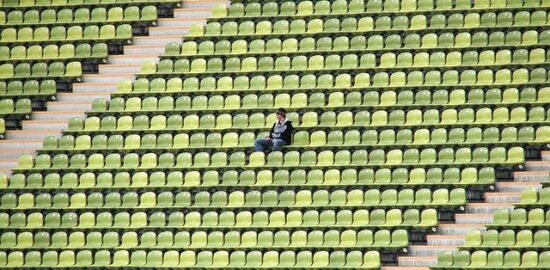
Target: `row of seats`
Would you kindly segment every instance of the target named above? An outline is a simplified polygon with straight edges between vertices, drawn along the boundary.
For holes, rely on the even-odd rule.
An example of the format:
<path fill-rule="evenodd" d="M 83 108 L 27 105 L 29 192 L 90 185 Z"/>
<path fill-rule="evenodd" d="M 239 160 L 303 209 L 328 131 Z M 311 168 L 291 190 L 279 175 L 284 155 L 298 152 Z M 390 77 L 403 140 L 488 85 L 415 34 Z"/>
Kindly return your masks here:
<path fill-rule="evenodd" d="M 498 88 L 493 88 L 486 91 L 479 89 L 472 89 L 467 92 L 463 89 L 451 90 L 439 90 L 432 92 L 428 90 L 422 90 L 414 92 L 407 90 L 398 91 L 387 90 L 380 93 L 376 91 L 357 91 L 345 93 L 338 91 L 330 91 L 328 97 L 321 91 L 309 95 L 305 93 L 283 93 L 274 95 L 270 93 L 259 95 L 253 94 L 239 95 L 231 93 L 225 97 L 219 94 L 210 96 L 200 95 L 191 96 L 183 95 L 178 97 L 166 96 L 159 98 L 155 96 L 143 97 L 131 97 L 127 98 L 115 97 L 108 101 L 104 99 L 95 99 L 92 104 L 92 111 L 104 116 L 103 112 L 134 112 L 138 113 L 151 112 L 164 112 L 182 109 L 186 111 L 195 110 L 218 112 L 226 110 L 237 114 L 240 110 L 249 111 L 257 109 L 267 109 L 283 107 L 293 109 L 323 107 L 355 107 L 368 106 L 368 108 L 406 106 L 422 106 L 427 109 L 432 105 L 442 106 L 447 105 L 486 105 L 502 103 L 545 103 L 550 101 L 550 86 L 539 89 L 531 88 L 524 88 L 521 92 L 516 88 L 505 89 L 504 93 Z"/>
<path fill-rule="evenodd" d="M 214 71 L 225 72 L 244 72 L 282 70 L 297 70 L 354 69 L 358 68 L 381 69 L 392 67 L 404 68 L 427 67 L 451 67 L 462 66 L 474 69 L 476 66 L 522 64 L 539 64 L 547 62 L 547 52 L 541 48 L 530 50 L 521 49 L 512 51 L 508 50 L 493 51 L 487 50 L 480 53 L 476 51 L 460 52 L 451 52 L 447 54 L 443 52 L 435 52 L 431 53 L 423 52 L 413 54 L 406 52 L 398 54 L 392 53 L 385 53 L 379 56 L 370 53 L 359 56 L 355 54 L 332 54 L 327 56 L 319 55 L 310 56 L 300 55 L 291 57 L 285 56 L 276 57 L 266 56 L 260 58 L 252 57 L 241 58 L 237 57 L 231 57 L 226 59 L 218 58 L 212 58 L 207 60 L 203 58 L 173 60 L 165 59 L 156 64 L 154 60 L 144 62 L 141 66 L 141 74 L 196 72 L 200 70 L 210 72 Z"/>
<path fill-rule="evenodd" d="M 527 126 L 516 127 L 511 126 L 506 128 L 489 127 L 485 128 L 475 127 L 466 129 L 462 128 L 453 128 L 448 130 L 444 128 L 439 128 L 431 130 L 425 129 L 419 129 L 415 130 L 407 129 L 362 130 L 354 129 L 344 131 L 334 130 L 328 133 L 324 131 L 298 131 L 294 136 L 292 145 L 286 148 L 295 148 L 332 146 L 355 147 L 404 145 L 447 144 L 508 143 L 520 142 L 527 143 L 534 143 L 545 142 L 550 134 L 550 127 L 546 126 L 537 127 Z M 246 132 L 239 134 L 233 132 L 223 133 L 213 132 L 208 134 L 202 133 L 195 133 L 191 135 L 183 133 L 173 135 L 169 133 L 159 134 L 149 134 L 143 135 L 133 134 L 125 136 L 119 135 L 80 135 L 76 136 L 70 135 L 65 135 L 60 138 L 52 136 L 47 137 L 43 140 L 42 151 L 50 153 L 61 152 L 85 152 L 107 150 L 114 151 L 118 149 L 136 150 L 165 149 L 186 149 L 190 151 L 208 148 L 231 147 L 252 147 L 256 138 L 264 138 L 267 134 L 263 133 L 257 134 Z"/>
<path fill-rule="evenodd" d="M 32 64 L 32 68 L 30 63 L 20 63 L 14 66 L 13 64 L 7 63 L 0 65 L 0 78 L 5 79 L 22 79 L 45 78 L 43 79 L 52 78 L 80 78 L 82 75 L 82 63 L 74 61 L 66 64 L 62 62 L 57 62 L 49 63 L 40 62 Z"/>
<path fill-rule="evenodd" d="M 128 79 L 122 80 L 117 84 L 115 95 L 138 95 L 150 92 L 154 94 L 161 94 L 165 92 L 194 92 L 198 90 L 206 92 L 210 91 L 219 93 L 229 91 L 242 91 L 253 92 L 291 90 L 320 90 L 318 91 L 351 89 L 356 91 L 367 90 L 371 91 L 404 90 L 402 85 L 398 89 L 396 84 L 403 84 L 402 79 L 405 75 L 408 79 L 404 86 L 414 87 L 414 89 L 424 87 L 430 90 L 429 86 L 438 86 L 442 84 L 441 71 L 433 70 L 424 73 L 420 71 L 413 71 L 407 74 L 400 72 L 392 74 L 394 78 L 393 85 L 389 85 L 389 74 L 385 72 L 378 72 L 373 77 L 375 83 L 371 85 L 371 77 L 370 73 L 342 74 L 335 76 L 331 74 L 318 75 L 310 74 L 301 76 L 295 75 L 271 75 L 266 78 L 264 75 L 250 76 L 245 75 L 236 77 L 224 76 L 217 78 L 211 77 L 199 78 L 190 76 L 184 79 L 178 77 L 169 79 L 159 78 L 152 79 L 140 78 L 134 82 Z M 451 88 L 459 86 L 459 71 L 445 71 L 443 75 L 443 86 Z M 514 72 L 516 80 L 520 80 L 529 83 L 529 72 L 523 68 Z M 536 69 L 531 72 L 531 77 L 539 79 L 545 75 L 542 69 Z M 476 81 L 476 75 L 470 71 L 461 76 L 468 81 Z M 498 71 L 500 79 L 511 72 L 507 70 Z M 487 82 L 485 88 L 498 88 L 498 86 Z M 379 89 L 383 87 L 396 87 L 396 89 Z M 465 81 L 463 87 L 470 86 Z M 509 83 L 504 86 L 499 87 L 507 87 Z"/>
<path fill-rule="evenodd" d="M 321 1 L 300 1 L 297 5 L 295 1 L 273 2 L 259 3 L 255 2 L 245 3 L 232 3 L 228 8 L 224 5 L 216 6 L 213 10 L 213 16 L 221 18 L 227 17 L 290 16 L 324 15 L 333 14 L 344 14 L 368 12 L 389 12 L 393 13 L 400 12 L 429 11 L 448 11 L 454 9 L 469 9 L 473 7 L 474 9 L 503 8 L 535 7 L 541 6 L 541 0 L 490 0 L 478 0 L 474 1 L 468 0 L 457 0 L 454 6 L 451 0 L 411 0 L 391 1 L 369 0 L 371 1 L 357 0 L 344 0 L 328 1 L 325 0 Z"/>
<path fill-rule="evenodd" d="M 60 9 L 62 10 L 47 9 L 40 11 L 35 9 L 31 9 L 24 12 L 20 10 L 14 10 L 9 12 L 6 17 L 6 12 L 0 10 L 0 22 L 4 27 L 11 26 L 15 26 L 20 27 L 29 25 L 32 27 L 39 27 L 45 25 L 50 25 L 61 24 L 68 25 L 74 23 L 80 24 L 85 23 L 93 23 L 114 22 L 118 23 L 130 21 L 155 21 L 157 18 L 157 10 L 155 6 L 146 6 L 142 8 L 135 6 L 129 6 L 124 9 L 121 7 L 112 7 L 108 9 L 101 7 L 97 7 L 92 9 L 86 8 L 80 8 L 74 11 L 74 15 L 72 9 Z"/>
<path fill-rule="evenodd" d="M 8 82 L 4 81 L 0 82 L 0 96 L 7 98 L 12 98 L 21 97 L 22 95 L 31 97 L 34 99 L 40 96 L 51 96 L 55 94 L 57 90 L 56 82 L 53 80 L 29 80 L 21 81 L 11 80 Z"/>
<path fill-rule="evenodd" d="M 501 85 L 515 84 L 524 85 L 528 83 L 545 83 L 548 81 L 547 74 L 548 70 L 542 67 L 538 67 L 530 70 L 526 68 L 519 68 L 514 70 L 503 68 L 497 70 L 496 72 L 491 69 L 474 70 L 470 69 L 464 70 L 459 70 L 449 69 L 442 73 L 438 70 L 434 70 L 424 73 L 418 70 L 405 72 L 401 71 L 397 71 L 390 73 L 383 71 L 373 71 L 356 75 L 356 82 L 358 77 L 361 79 L 360 88 L 377 87 L 400 87 L 437 86 L 442 85 L 447 87 L 462 86 Z M 164 77 L 168 78 L 179 77 L 185 74 L 192 86 L 193 91 L 200 90 L 215 90 L 216 78 L 206 76 L 225 75 L 232 75 L 236 78 L 240 74 L 237 72 L 223 71 L 216 71 L 207 68 L 206 61 L 197 61 L 197 66 L 190 66 L 190 71 L 186 71 L 176 70 L 172 73 L 160 74 L 145 74 L 141 73 L 136 75 L 138 77 L 152 78 Z M 313 72 L 306 69 L 291 70 L 290 65 L 291 61 L 288 58 L 284 65 L 277 67 L 277 70 L 270 70 L 260 71 L 257 73 L 276 73 L 285 72 L 304 74 Z M 225 79 L 231 76 L 223 77 L 226 83 L 227 91 L 231 89 L 231 80 Z M 199 78 L 207 78 L 207 80 L 202 80 L 206 85 L 198 85 Z M 282 81 L 274 82 L 278 86 L 282 86 Z M 350 80 L 345 79 L 342 83 L 350 82 Z M 266 85 L 262 88 L 257 90 L 266 89 Z M 319 69 L 319 73 L 325 69 Z M 279 74 L 277 78 L 282 78 Z"/>
<path fill-rule="evenodd" d="M 539 227 L 544 228 L 548 226 L 547 224 L 550 223 L 550 211 L 545 212 L 545 210 L 538 208 L 529 210 L 518 208 L 511 211 L 505 209 L 501 210 L 496 210 L 494 214 L 494 219 L 493 223 L 486 225 L 488 228 L 511 229 L 520 229 L 525 226 L 527 228 L 534 229 Z"/>
<path fill-rule="evenodd" d="M 359 19 L 350 17 L 341 20 L 337 18 L 331 18 L 324 20 L 317 18 L 305 20 L 301 19 L 269 21 L 265 20 L 259 22 L 247 21 L 210 22 L 205 25 L 201 24 L 195 24 L 190 27 L 188 38 L 218 37 L 217 39 L 234 35 L 243 36 L 260 37 L 274 35 L 298 35 L 322 33 L 359 32 L 396 30 L 407 32 L 415 32 L 420 30 L 433 29 L 474 28 L 481 26 L 481 14 L 472 12 L 465 16 L 459 12 L 448 17 L 442 14 L 432 17 L 429 26 L 425 15 L 407 16 L 403 15 L 394 17 L 386 16 L 374 17 L 362 15 Z M 531 13 L 526 11 L 521 11 L 514 15 L 510 12 L 505 13 L 502 26 L 495 18 L 495 27 L 513 27 L 542 26 L 547 24 L 547 16 L 546 12 Z M 487 22 L 490 26 L 493 22 Z"/>
<path fill-rule="evenodd" d="M 45 214 L 41 212 L 16 213 L 9 215 L 5 213 L 0 213 L 0 224 L 3 230 L 18 228 L 30 230 L 49 229 L 56 230 L 78 228 L 78 230 L 87 229 L 114 228 L 132 230 L 145 228 L 210 229 L 262 229 L 266 227 L 277 228 L 285 227 L 306 229 L 315 227 L 328 229 L 333 228 L 412 228 L 425 229 L 432 228 L 438 224 L 437 213 L 436 209 L 427 209 L 420 211 L 416 209 L 403 210 L 397 209 L 386 210 L 378 209 L 370 211 L 363 209 L 354 211 L 348 210 L 324 210 L 320 211 L 314 210 L 301 211 L 297 210 L 287 211 L 241 211 L 201 212 L 191 211 L 184 213 L 171 210 L 169 214 L 161 211 L 148 214 L 144 212 L 131 213 L 120 211 L 114 214 L 110 212 L 103 212 L 96 214 L 89 212 L 66 212 L 62 213 L 52 212 Z"/>
<path fill-rule="evenodd" d="M 545 268 L 550 262 L 550 251 L 539 252 L 535 251 L 526 251 L 522 252 L 515 250 L 505 252 L 498 250 L 488 252 L 483 250 L 480 250 L 472 252 L 462 250 L 453 255 L 450 251 L 442 252 L 438 257 L 438 261 L 437 265 L 430 268 L 435 269 L 492 269 L 497 268 L 501 269 L 534 268 Z"/>
<path fill-rule="evenodd" d="M 148 231 L 139 235 L 135 232 L 129 232 L 119 233 L 115 231 L 101 232 L 94 231 L 90 232 L 68 232 L 60 231 L 51 234 L 47 231 L 37 232 L 5 232 L 0 235 L 0 249 L 19 249 L 23 248 L 44 249 L 61 249 L 70 247 L 72 249 L 94 249 L 98 248 L 121 249 L 157 248 L 161 249 L 172 248 L 186 248 L 193 249 L 210 248 L 243 249 L 286 248 L 290 246 L 294 248 L 366 248 L 370 250 L 381 247 L 388 248 L 405 247 L 408 243 L 408 236 L 406 231 L 400 229 L 392 231 L 386 230 L 379 230 L 375 232 L 371 230 L 329 230 L 325 232 L 320 230 L 313 230 L 309 232 L 302 230 L 289 231 L 283 229 L 273 231 L 265 230 L 257 232 L 253 231 L 214 231 L 210 232 L 202 231 L 180 231 L 176 233 L 167 230 L 158 232 Z"/>
<path fill-rule="evenodd" d="M 541 230 L 535 231 L 525 229 L 517 232 L 513 230 L 504 230 L 500 231 L 496 230 L 490 230 L 483 232 L 477 231 L 472 231 L 467 233 L 464 246 L 461 246 L 461 249 L 493 249 L 491 250 L 500 249 L 548 249 L 550 246 L 550 232 L 547 230 Z"/>
<path fill-rule="evenodd" d="M 244 187 L 267 188 L 282 188 L 299 185 L 306 187 L 319 186 L 330 187 L 334 186 L 401 187 L 405 185 L 413 187 L 420 187 L 425 186 L 434 187 L 438 185 L 451 186 L 465 186 L 488 185 L 495 183 L 495 170 L 489 167 L 477 168 L 468 167 L 460 169 L 451 167 L 442 168 L 432 167 L 428 169 L 422 168 L 407 169 L 403 168 L 390 169 L 386 168 L 376 169 L 363 169 L 359 170 L 352 168 L 343 170 L 331 169 L 325 171 L 316 169 L 307 172 L 301 169 L 288 170 L 280 169 L 273 171 L 261 170 L 257 172 L 250 170 L 239 172 L 232 170 L 227 170 L 221 174 L 214 170 L 207 170 L 203 172 L 191 171 L 184 174 L 178 171 L 167 173 L 159 171 L 150 173 L 142 172 L 131 173 L 121 172 L 114 174 L 106 172 L 96 174 L 88 172 L 77 175 L 76 173 L 67 173 L 62 175 L 55 173 L 46 174 L 34 173 L 27 176 L 23 174 L 15 174 L 8 180 L 4 174 L 0 176 L 0 185 L 4 188 L 9 188 L 17 190 L 30 189 L 34 191 L 38 189 L 60 189 L 77 190 L 95 188 L 107 188 L 113 190 L 117 188 L 125 190 L 162 187 L 193 188 L 207 187 L 227 188 Z"/>
<path fill-rule="evenodd" d="M 21 114 L 25 115 L 30 114 L 32 110 L 32 106 L 31 101 L 30 99 L 19 99 L 15 101 L 11 99 L 0 99 L 0 117 L 8 118 L 14 114 Z"/>
<path fill-rule="evenodd" d="M 340 112 L 337 117 L 336 112 L 326 112 L 321 115 L 320 122 L 316 112 L 306 112 L 300 117 L 293 115 L 289 119 L 293 122 L 293 126 L 299 131 L 310 127 L 323 126 L 321 127 L 337 126 L 341 128 L 352 127 L 362 127 L 369 126 L 382 128 L 392 126 L 441 126 L 489 124 L 497 125 L 504 124 L 517 124 L 527 122 L 535 123 L 548 121 L 546 114 L 550 116 L 550 112 L 546 112 L 543 107 L 535 107 L 531 108 L 517 107 L 509 111 L 507 107 L 502 107 L 497 109 L 481 108 L 475 110 L 471 108 L 459 109 L 447 109 L 441 112 L 435 109 L 431 109 L 424 112 L 415 108 L 411 111 L 395 110 L 389 113 L 384 110 L 375 111 L 371 113 L 367 111 L 361 111 L 354 113 L 348 111 Z M 65 134 L 82 133 L 95 133 L 99 131 L 125 133 L 143 131 L 161 131 L 165 129 L 191 132 L 203 132 L 212 128 L 223 129 L 237 128 L 242 129 L 265 129 L 272 126 L 275 121 L 275 113 L 270 114 L 266 117 L 263 113 L 254 113 L 250 115 L 242 114 L 232 116 L 228 114 L 222 114 L 217 117 L 211 114 L 201 116 L 194 114 L 187 115 L 184 119 L 181 115 L 172 115 L 167 118 L 163 115 L 158 115 L 151 118 L 145 115 L 137 116 L 123 116 L 117 119 L 113 116 L 100 117 L 89 117 L 84 120 L 77 118 L 71 118 Z"/>
<path fill-rule="evenodd" d="M 116 268 L 123 267 L 140 268 L 144 267 L 182 269 L 196 268 L 207 269 L 232 269 L 240 267 L 270 269 L 282 269 L 290 267 L 321 269 L 326 268 L 379 269 L 380 265 L 380 254 L 375 251 L 362 252 L 357 250 L 351 251 L 299 251 L 246 251 L 215 251 L 203 251 L 197 252 L 193 251 L 159 250 L 146 251 L 142 250 L 130 252 L 126 250 L 113 251 L 105 250 L 92 251 L 88 250 L 82 250 L 77 253 L 70 251 L 49 251 L 42 253 L 38 251 L 30 251 L 25 254 L 21 251 L 0 252 L 0 265 L 6 269 L 25 268 L 65 268 L 69 267 L 96 268 L 112 267 Z"/>
<path fill-rule="evenodd" d="M 539 191 L 531 188 L 522 190 L 521 194 L 521 198 L 519 202 L 515 205 L 519 207 L 541 207 L 545 208 L 550 206 L 550 188 L 546 187 Z"/>
<path fill-rule="evenodd" d="M 284 153 L 276 151 L 266 155 L 262 152 L 255 152 L 249 155 L 242 152 L 234 152 L 230 154 L 223 152 L 215 152 L 211 154 L 207 152 L 201 152 L 193 154 L 186 152 L 178 154 L 168 153 L 160 155 L 153 153 L 148 153 L 141 155 L 134 153 L 122 154 L 114 153 L 106 155 L 100 154 L 93 154 L 88 157 L 82 154 L 71 155 L 59 154 L 52 156 L 45 154 L 38 155 L 35 160 L 31 155 L 20 155 L 18 166 L 15 170 L 28 172 L 37 171 L 43 171 L 54 172 L 58 171 L 82 169 L 97 171 L 124 169 L 149 170 L 156 168 L 170 169 L 177 168 L 242 167 L 252 168 L 265 167 L 325 167 L 374 166 L 385 166 L 389 167 L 415 165 L 436 165 L 467 164 L 471 163 L 480 164 L 517 164 L 525 162 L 523 147 L 513 147 L 509 149 L 502 147 L 487 148 L 482 146 L 476 148 L 460 148 L 456 150 L 449 148 L 438 150 L 431 148 L 421 150 L 415 149 L 402 150 L 398 149 L 388 150 L 373 150 L 369 152 L 365 150 L 342 150 L 335 152 L 328 150 L 324 150 L 317 153 L 311 150 L 300 153 L 296 151 L 291 151 Z"/>
<path fill-rule="evenodd" d="M 30 43 L 40 43 L 40 44 L 57 42 L 66 43 L 66 42 L 95 41 L 99 40 L 106 41 L 112 41 L 113 39 L 126 40 L 130 39 L 132 36 L 132 26 L 128 24 L 124 24 L 116 26 L 107 24 L 101 26 L 93 25 L 89 25 L 84 27 L 80 26 L 72 26 L 68 27 L 62 26 L 57 26 L 51 29 L 44 27 L 39 27 L 35 29 L 29 27 L 25 27 L 18 29 L 9 27 L 2 30 L 0 41 L 0 44 L 8 44 L 12 46 L 21 43 L 25 44 Z"/>
<path fill-rule="evenodd" d="M 377 189 L 364 190 L 356 189 L 350 191 L 340 190 L 318 190 L 314 192 L 307 190 L 296 192 L 291 190 L 279 191 L 270 190 L 265 192 L 253 191 L 246 192 L 238 191 L 229 192 L 221 191 L 213 192 L 203 191 L 196 193 L 182 192 L 175 193 L 171 192 L 146 192 L 139 194 L 135 192 L 127 192 L 122 194 L 118 192 L 110 192 L 105 195 L 96 191 L 90 194 L 80 193 L 75 193 L 71 195 L 61 192 L 54 195 L 47 193 L 42 193 L 35 195 L 31 193 L 24 193 L 17 195 L 13 193 L 4 193 L 0 200 L 0 209 L 42 209 L 46 210 L 63 209 L 90 209 L 113 208 L 120 210 L 127 208 L 197 209 L 218 208 L 236 210 L 240 208 L 270 209 L 275 208 L 297 208 L 301 209 L 322 207 L 327 208 L 353 207 L 370 208 L 408 208 L 427 207 L 434 208 L 463 206 L 466 202 L 466 194 L 464 189 L 440 189 L 432 191 L 428 189 L 421 189 L 417 191 L 410 189 L 399 190 L 389 189 L 381 192 Z"/>
<path fill-rule="evenodd" d="M 108 47 L 106 43 L 99 43 L 93 44 L 84 43 L 76 45 L 73 44 L 64 44 L 60 46 L 53 44 L 44 46 L 38 45 L 34 45 L 27 47 L 21 45 L 12 47 L 6 46 L 0 46 L 0 60 L 5 61 L 15 61 L 19 62 L 22 61 L 45 60 L 68 60 L 74 58 L 78 58 L 82 59 L 87 58 L 98 58 L 102 59 L 107 57 L 108 53 Z"/>
<path fill-rule="evenodd" d="M 197 41 L 186 41 L 182 44 L 176 43 L 168 43 L 165 47 L 165 54 L 161 58 L 169 58 L 199 55 L 206 57 L 216 54 L 220 56 L 228 54 L 257 54 L 268 53 L 277 54 L 281 53 L 288 54 L 299 52 L 304 53 L 318 51 L 337 52 L 351 50 L 358 50 L 368 52 L 377 52 L 381 50 L 402 51 L 400 50 L 422 49 L 427 51 L 435 49 L 467 49 L 471 47 L 484 48 L 488 46 L 499 49 L 503 46 L 507 46 L 511 49 L 539 44 L 545 44 L 550 42 L 550 31 L 537 32 L 529 30 L 511 31 L 506 33 L 499 31 L 488 32 L 479 31 L 474 33 L 462 32 L 455 34 L 447 32 L 437 34 L 431 33 L 421 35 L 417 34 L 409 34 L 403 37 L 397 34 L 392 34 L 385 36 L 374 34 L 367 37 L 360 35 L 352 37 L 345 36 L 329 37 L 309 37 L 280 39 L 276 38 L 254 39 L 250 41 L 239 39 L 232 41 L 223 39 L 215 42 L 211 40 Z"/>
<path fill-rule="evenodd" d="M 5 120 L 2 118 L 0 118 L 0 139 L 3 139 L 5 136 L 6 131 Z"/>
<path fill-rule="evenodd" d="M 121 0 L 3 0 L 2 7 L 7 7 L 16 9 L 37 8 L 37 9 L 44 8 L 67 8 L 68 6 L 77 8 L 83 5 L 96 6 L 118 6 L 116 5 L 125 6 L 130 4 L 134 5 L 147 4 L 173 4 L 180 3 L 176 0 L 139 0 L 135 1 Z"/>

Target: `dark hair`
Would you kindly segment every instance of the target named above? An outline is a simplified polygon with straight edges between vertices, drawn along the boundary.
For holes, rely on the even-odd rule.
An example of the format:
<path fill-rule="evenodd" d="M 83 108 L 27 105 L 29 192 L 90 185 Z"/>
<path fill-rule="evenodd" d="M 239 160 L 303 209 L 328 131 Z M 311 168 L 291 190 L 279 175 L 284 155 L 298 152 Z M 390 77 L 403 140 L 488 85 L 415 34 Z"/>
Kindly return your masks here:
<path fill-rule="evenodd" d="M 287 113 L 286 109 L 282 108 L 278 108 L 280 109 L 277 109 L 276 114 L 283 115 L 281 116 L 286 117 L 286 113 Z"/>

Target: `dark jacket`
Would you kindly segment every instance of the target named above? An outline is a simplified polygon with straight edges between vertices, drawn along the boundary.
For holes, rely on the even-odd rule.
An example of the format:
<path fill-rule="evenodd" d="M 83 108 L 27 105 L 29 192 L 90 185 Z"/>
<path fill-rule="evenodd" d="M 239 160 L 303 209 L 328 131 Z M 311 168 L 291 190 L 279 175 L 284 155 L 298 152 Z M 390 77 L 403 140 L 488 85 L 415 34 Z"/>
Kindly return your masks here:
<path fill-rule="evenodd" d="M 283 124 L 279 125 L 278 126 L 278 122 L 274 123 L 270 132 L 269 137 L 272 139 L 281 139 L 285 141 L 287 145 L 291 145 L 292 139 L 293 129 L 292 122 L 288 120 L 286 120 Z"/>

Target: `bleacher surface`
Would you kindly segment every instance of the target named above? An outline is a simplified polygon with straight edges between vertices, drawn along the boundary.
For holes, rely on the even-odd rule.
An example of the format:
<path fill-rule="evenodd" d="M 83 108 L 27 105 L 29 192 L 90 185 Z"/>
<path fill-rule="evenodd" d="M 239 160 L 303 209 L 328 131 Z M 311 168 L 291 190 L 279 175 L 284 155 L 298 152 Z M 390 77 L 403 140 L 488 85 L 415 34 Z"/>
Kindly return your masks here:
<path fill-rule="evenodd" d="M 33 0 L 0 0 L 0 269 L 373 269 L 396 270 L 460 269 L 550 269 L 550 186 L 546 188 L 550 169 L 550 9 L 549 0 Z M 293 143 L 278 151 L 254 152 L 254 140 L 266 137 L 281 106 L 294 127 Z"/>

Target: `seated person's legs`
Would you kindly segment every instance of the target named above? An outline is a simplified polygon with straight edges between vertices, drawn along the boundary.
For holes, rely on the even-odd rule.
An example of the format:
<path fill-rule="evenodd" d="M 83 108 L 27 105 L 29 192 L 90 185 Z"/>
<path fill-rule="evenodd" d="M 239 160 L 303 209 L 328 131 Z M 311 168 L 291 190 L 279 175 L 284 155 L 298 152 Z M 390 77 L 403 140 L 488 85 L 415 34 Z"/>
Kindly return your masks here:
<path fill-rule="evenodd" d="M 267 148 L 268 147 L 273 145 L 273 141 L 272 140 L 262 139 L 257 139 L 255 142 L 255 151 L 260 152 L 264 152 Z"/>
<path fill-rule="evenodd" d="M 284 140 L 280 139 L 274 139 L 272 143 L 273 145 L 273 146 L 272 150 L 275 151 L 280 151 L 282 147 L 286 145 L 286 142 Z"/>

